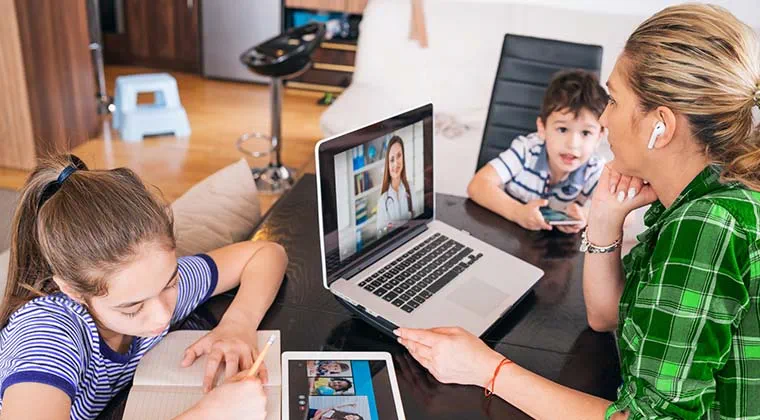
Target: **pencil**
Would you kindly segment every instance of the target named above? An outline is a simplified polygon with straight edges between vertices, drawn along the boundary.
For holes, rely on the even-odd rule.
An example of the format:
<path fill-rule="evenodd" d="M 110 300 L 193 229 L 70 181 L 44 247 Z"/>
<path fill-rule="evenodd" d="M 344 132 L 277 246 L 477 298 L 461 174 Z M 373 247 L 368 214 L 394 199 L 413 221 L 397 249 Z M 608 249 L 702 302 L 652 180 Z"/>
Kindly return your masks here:
<path fill-rule="evenodd" d="M 263 362 L 264 359 L 271 346 L 276 339 L 276 335 L 272 334 L 268 340 L 251 369 L 247 373 L 244 377 L 249 378 L 254 375 L 255 375 L 258 370 Z"/>

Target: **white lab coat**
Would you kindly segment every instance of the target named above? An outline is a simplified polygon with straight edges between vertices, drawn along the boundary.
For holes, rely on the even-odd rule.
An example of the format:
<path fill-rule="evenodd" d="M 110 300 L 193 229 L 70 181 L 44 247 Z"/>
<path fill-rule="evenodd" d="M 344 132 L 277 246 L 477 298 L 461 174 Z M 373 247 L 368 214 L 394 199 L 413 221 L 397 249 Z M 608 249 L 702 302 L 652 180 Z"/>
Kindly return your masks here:
<path fill-rule="evenodd" d="M 379 232 L 388 227 L 390 223 L 392 229 L 396 225 L 400 225 L 412 218 L 412 214 L 409 210 L 406 187 L 400 182 L 398 191 L 394 190 L 392 186 L 384 193 L 380 197 L 377 206 L 377 228 Z"/>

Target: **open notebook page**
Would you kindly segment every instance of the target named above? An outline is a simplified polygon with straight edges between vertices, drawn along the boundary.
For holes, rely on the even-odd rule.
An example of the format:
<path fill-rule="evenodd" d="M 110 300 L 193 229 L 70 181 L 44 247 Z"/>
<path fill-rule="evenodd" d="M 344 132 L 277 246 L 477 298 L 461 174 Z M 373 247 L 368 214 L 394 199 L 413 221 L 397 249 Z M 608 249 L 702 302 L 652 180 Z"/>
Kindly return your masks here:
<path fill-rule="evenodd" d="M 199 358 L 189 367 L 181 367 L 185 349 L 209 332 L 207 331 L 179 330 L 170 333 L 154 348 L 145 355 L 138 366 L 134 380 L 134 385 L 165 386 L 187 386 L 202 387 L 206 363 L 206 355 Z M 269 377 L 267 385 L 277 386 L 281 385 L 280 358 L 281 353 L 280 336 L 280 331 L 258 331 L 258 341 L 259 352 L 263 349 L 266 342 L 272 334 L 276 334 L 276 339 L 267 354 L 264 361 Z"/>
<path fill-rule="evenodd" d="M 137 369 L 132 390 L 130 392 L 124 416 L 124 420 L 149 418 L 162 419 L 169 419 L 185 411 L 203 397 L 202 388 L 206 357 L 198 358 L 191 367 L 182 368 L 181 363 L 185 349 L 209 332 L 201 331 L 180 330 L 170 333 L 154 348 L 144 356 Z M 268 419 L 279 420 L 281 373 L 280 359 L 281 349 L 279 331 L 258 331 L 258 346 L 260 352 L 271 335 L 275 334 L 276 338 L 265 358 L 264 363 L 268 372 L 268 381 L 265 385 L 268 398 Z M 219 377 L 217 382 L 222 382 Z"/>

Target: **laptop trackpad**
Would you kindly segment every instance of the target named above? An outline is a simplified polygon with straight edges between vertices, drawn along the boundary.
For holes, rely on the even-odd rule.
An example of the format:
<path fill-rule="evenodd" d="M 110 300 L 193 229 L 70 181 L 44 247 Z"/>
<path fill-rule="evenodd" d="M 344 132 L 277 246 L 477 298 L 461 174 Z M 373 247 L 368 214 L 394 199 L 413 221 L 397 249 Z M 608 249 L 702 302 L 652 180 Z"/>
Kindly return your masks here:
<path fill-rule="evenodd" d="M 473 277 L 461 284 L 458 288 L 448 295 L 449 300 L 481 316 L 486 316 L 492 312 L 495 308 L 503 304 L 509 295 L 500 290 L 477 278 Z"/>

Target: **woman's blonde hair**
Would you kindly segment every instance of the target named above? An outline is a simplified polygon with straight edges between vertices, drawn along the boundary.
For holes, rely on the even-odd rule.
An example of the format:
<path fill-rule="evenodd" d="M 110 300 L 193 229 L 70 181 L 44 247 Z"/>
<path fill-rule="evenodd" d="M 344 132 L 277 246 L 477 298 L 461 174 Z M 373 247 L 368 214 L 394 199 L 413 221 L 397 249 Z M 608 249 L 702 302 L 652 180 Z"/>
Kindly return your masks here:
<path fill-rule="evenodd" d="M 723 167 L 723 180 L 738 181 L 755 190 L 760 190 L 760 126 L 753 126 L 752 110 L 760 96 L 760 42 L 754 31 L 722 7 L 703 4 L 686 4 L 666 8 L 643 22 L 628 39 L 622 56 L 626 61 L 627 83 L 638 97 L 642 110 L 647 113 L 659 106 L 665 106 L 687 117 L 693 134 L 705 149 L 710 160 Z"/>
<path fill-rule="evenodd" d="M 0 328 L 4 327 L 13 313 L 32 298 L 60 291 L 52 276 L 57 276 L 81 296 L 85 298 L 108 293 L 104 279 L 133 259 L 142 244 L 154 242 L 168 249 L 174 249 L 173 219 L 169 208 L 163 201 L 150 192 L 133 171 L 123 168 L 108 170 L 87 170 L 86 165 L 74 156 L 64 155 L 42 160 L 27 180 L 13 219 L 8 281 L 0 310 Z M 68 171 L 77 167 L 62 183 L 56 183 L 66 167 Z"/>

